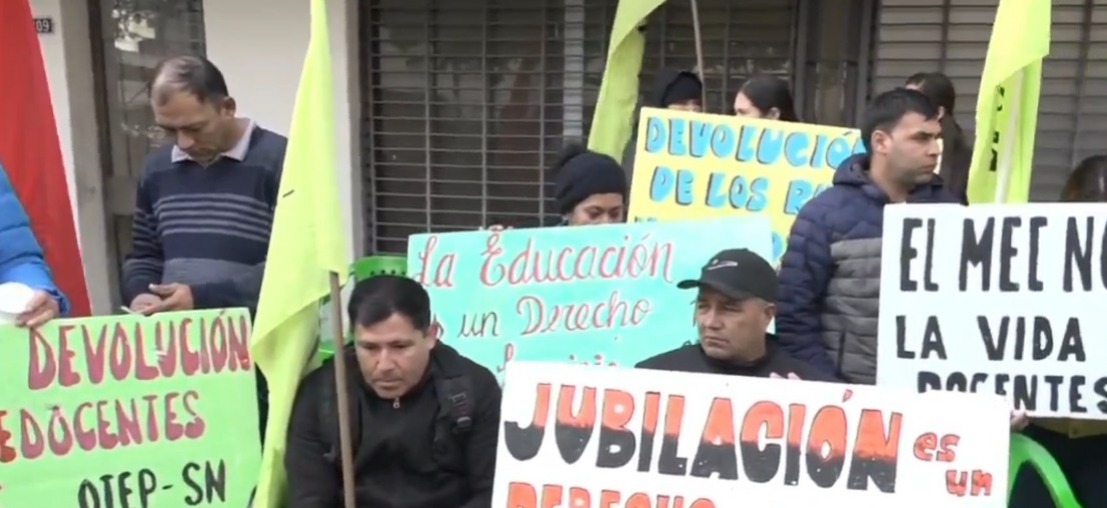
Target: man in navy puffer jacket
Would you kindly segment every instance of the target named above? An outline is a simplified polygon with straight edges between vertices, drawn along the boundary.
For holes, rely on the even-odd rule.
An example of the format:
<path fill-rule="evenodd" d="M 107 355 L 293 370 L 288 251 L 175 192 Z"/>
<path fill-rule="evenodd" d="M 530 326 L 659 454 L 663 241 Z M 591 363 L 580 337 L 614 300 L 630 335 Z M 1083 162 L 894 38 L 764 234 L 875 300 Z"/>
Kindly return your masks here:
<path fill-rule="evenodd" d="M 867 153 L 851 156 L 835 171 L 833 186 L 810 200 L 796 216 L 781 263 L 776 330 L 783 348 L 796 358 L 851 383 L 873 384 L 875 380 L 881 244 L 884 205 L 891 203 L 956 203 L 960 200 L 946 192 L 934 171 L 940 153 L 937 141 L 941 133 L 937 110 L 920 92 L 898 88 L 877 96 L 864 113 L 860 130 Z"/>

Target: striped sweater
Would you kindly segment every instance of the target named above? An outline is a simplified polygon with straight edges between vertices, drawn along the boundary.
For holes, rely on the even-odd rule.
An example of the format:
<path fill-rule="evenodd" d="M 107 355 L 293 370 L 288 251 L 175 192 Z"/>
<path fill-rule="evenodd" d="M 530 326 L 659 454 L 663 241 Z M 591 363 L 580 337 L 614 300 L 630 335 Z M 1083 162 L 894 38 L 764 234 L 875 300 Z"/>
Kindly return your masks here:
<path fill-rule="evenodd" d="M 282 136 L 251 124 L 240 143 L 207 167 L 196 164 L 170 145 L 161 147 L 147 158 L 137 192 L 132 249 L 123 266 L 122 283 L 125 301 L 129 303 L 152 284 L 180 283 L 190 285 L 196 309 L 243 307 L 255 310 L 262 280 L 287 140 Z"/>

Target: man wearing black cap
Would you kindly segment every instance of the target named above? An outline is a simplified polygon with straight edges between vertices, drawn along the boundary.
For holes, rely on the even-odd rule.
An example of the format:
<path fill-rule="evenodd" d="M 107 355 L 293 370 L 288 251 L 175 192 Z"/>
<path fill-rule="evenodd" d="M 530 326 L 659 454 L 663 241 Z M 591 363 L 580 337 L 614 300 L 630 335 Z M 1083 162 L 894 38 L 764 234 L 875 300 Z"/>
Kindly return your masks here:
<path fill-rule="evenodd" d="M 636 368 L 759 377 L 785 377 L 816 381 L 835 381 L 824 374 L 792 358 L 775 346 L 775 339 L 766 331 L 776 312 L 774 301 L 778 286 L 776 272 L 768 262 L 752 251 L 745 249 L 730 249 L 718 253 L 704 267 L 698 279 L 681 281 L 678 285 L 681 289 L 698 288 L 698 294 L 695 303 L 695 316 L 699 334 L 698 344 L 689 344 L 640 362 Z"/>

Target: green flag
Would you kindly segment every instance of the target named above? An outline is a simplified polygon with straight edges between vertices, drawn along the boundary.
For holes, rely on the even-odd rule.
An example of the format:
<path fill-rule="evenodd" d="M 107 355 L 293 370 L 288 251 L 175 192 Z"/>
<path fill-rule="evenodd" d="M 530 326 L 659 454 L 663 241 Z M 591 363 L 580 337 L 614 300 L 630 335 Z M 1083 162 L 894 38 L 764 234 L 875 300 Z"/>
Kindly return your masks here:
<path fill-rule="evenodd" d="M 620 160 L 631 133 L 634 111 L 638 97 L 638 80 L 645 44 L 645 36 L 638 30 L 649 14 L 663 4 L 665 0 L 620 0 L 612 28 L 607 59 L 589 136 L 588 148 Z"/>
<path fill-rule="evenodd" d="M 1041 82 L 1042 61 L 1049 53 L 1051 18 L 1051 0 L 1001 0 L 998 7 L 982 76 L 976 111 L 976 136 L 967 192 L 970 203 L 1025 203 L 1028 199 L 1033 163 L 1033 155 Z"/>
<path fill-rule="evenodd" d="M 286 481 L 283 464 L 288 420 L 298 384 L 315 352 L 318 323 L 318 302 L 330 292 L 329 273 L 337 273 L 343 283 L 350 264 L 338 197 L 332 67 L 325 0 L 311 0 L 310 38 L 294 106 L 264 278 L 261 290 L 250 352 L 256 364 L 266 376 L 270 392 L 268 417 L 261 469 L 254 508 L 277 508 L 281 502 Z"/>

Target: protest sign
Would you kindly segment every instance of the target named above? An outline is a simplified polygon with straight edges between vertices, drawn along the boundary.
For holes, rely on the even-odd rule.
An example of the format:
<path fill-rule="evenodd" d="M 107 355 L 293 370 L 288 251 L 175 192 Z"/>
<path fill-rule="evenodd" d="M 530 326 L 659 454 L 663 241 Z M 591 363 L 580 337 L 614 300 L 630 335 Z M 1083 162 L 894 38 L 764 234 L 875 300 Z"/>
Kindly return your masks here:
<path fill-rule="evenodd" d="M 995 393 L 1008 397 L 1014 406 L 1036 416 L 1107 420 L 1107 340 L 1107 313 L 1101 308 L 1107 293 L 1107 205 L 1066 203 L 1007 206 L 912 205 L 886 207 L 884 219 L 877 384 L 921 391 L 948 390 Z"/>
<path fill-rule="evenodd" d="M 509 365 L 501 407 L 502 419 L 492 506 L 514 508 L 565 506 L 724 508 L 738 506 L 768 508 L 839 506 L 915 508 L 950 507 L 1006 508 L 1008 411 L 1002 398 L 994 396 L 939 392 L 916 395 L 874 387 L 713 375 L 519 362 Z"/>
<path fill-rule="evenodd" d="M 0 506 L 96 508 L 122 507 L 179 508 L 199 506 L 245 508 L 258 474 L 260 454 L 255 376 L 248 353 L 250 318 L 244 309 L 173 313 L 151 317 L 117 316 L 53 321 L 34 331 L 12 326 L 0 327 L 0 386 L 4 387 L 0 400 Z"/>
<path fill-rule="evenodd" d="M 692 318 L 694 293 L 676 288 L 678 281 L 698 277 L 702 267 L 720 250 L 745 247 L 767 258 L 770 250 L 770 226 L 766 217 L 734 217 L 714 220 L 529 229 L 414 235 L 409 240 L 408 275 L 426 285 L 444 341 L 494 372 L 502 373 L 504 364 L 513 359 L 629 365 L 697 338 Z"/>
<path fill-rule="evenodd" d="M 831 184 L 834 171 L 849 155 L 865 152 L 858 131 L 854 129 L 647 108 L 641 111 L 628 218 L 635 221 L 657 221 L 725 216 L 751 213 L 766 214 L 773 223 L 773 260 L 779 260 L 795 216 L 806 202 Z"/>

